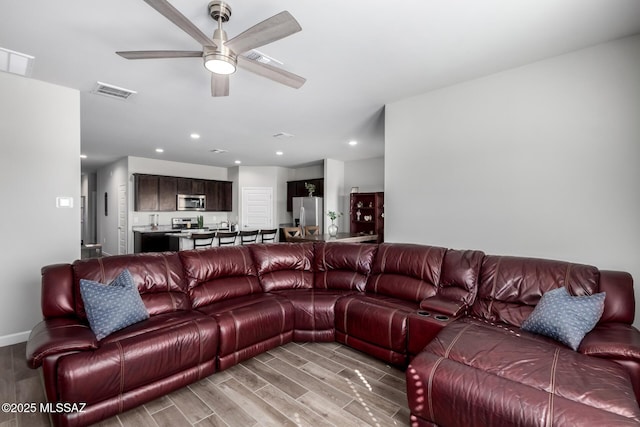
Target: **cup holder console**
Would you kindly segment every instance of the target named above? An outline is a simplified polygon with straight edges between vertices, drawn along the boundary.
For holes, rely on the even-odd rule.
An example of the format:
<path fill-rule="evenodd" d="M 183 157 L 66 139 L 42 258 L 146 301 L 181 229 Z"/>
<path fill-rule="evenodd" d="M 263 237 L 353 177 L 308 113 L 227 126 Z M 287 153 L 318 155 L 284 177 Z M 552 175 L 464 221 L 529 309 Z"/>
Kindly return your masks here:
<path fill-rule="evenodd" d="M 448 321 L 449 319 L 449 317 L 448 316 L 439 314 L 434 316 L 435 319 L 441 321 Z"/>
<path fill-rule="evenodd" d="M 430 316 L 431 314 L 430 312 L 422 310 L 417 311 L 418 315 L 423 316 Z"/>

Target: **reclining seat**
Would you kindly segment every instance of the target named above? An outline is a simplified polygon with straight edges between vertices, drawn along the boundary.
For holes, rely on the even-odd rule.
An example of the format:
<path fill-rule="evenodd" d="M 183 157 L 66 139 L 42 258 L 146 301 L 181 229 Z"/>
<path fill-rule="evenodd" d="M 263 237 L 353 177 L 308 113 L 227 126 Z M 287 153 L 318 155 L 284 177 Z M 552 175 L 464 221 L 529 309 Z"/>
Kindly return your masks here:
<path fill-rule="evenodd" d="M 563 286 L 574 295 L 589 295 L 599 292 L 599 272 L 595 267 L 558 261 L 517 257 L 485 256 L 482 265 L 477 298 L 470 311 L 471 316 L 459 320 L 445 327 L 410 364 L 407 370 L 407 393 L 412 423 L 418 426 L 453 425 L 475 426 L 548 425 L 639 425 L 640 412 L 629 376 L 623 367 L 613 361 L 583 355 L 549 338 L 523 331 L 519 328 L 533 310 L 544 293 Z M 600 322 L 608 322 L 620 308 L 605 304 L 605 311 Z M 611 292 L 614 305 L 621 301 Z"/>
<path fill-rule="evenodd" d="M 286 298 L 272 294 L 265 293 L 260 285 L 248 246 L 226 246 L 203 250 L 179 251 L 188 284 L 188 293 L 193 308 L 216 319 L 219 327 L 219 345 L 218 349 L 219 369 L 224 370 L 244 360 L 291 341 L 293 334 L 293 307 Z"/>
<path fill-rule="evenodd" d="M 42 271 L 42 311 L 45 319 L 32 330 L 27 346 L 27 360 L 32 369 L 41 366 L 48 402 L 87 402 L 83 412 L 51 414 L 57 426 L 87 425 L 137 406 L 215 373 L 218 332 L 216 321 L 197 312 L 191 312 L 180 261 L 176 253 L 158 253 L 104 257 L 45 267 Z M 151 318 L 115 332 L 99 341 L 88 325 L 79 286 L 80 278 L 107 284 L 114 280 L 126 267 L 129 271 Z M 148 364 L 157 357 L 160 348 L 165 358 L 164 363 Z"/>
<path fill-rule="evenodd" d="M 377 246 L 368 244 L 338 243 L 305 244 L 253 245 L 251 249 L 264 290 L 285 297 L 293 304 L 295 310 L 294 331 L 293 341 L 304 342 L 335 342 L 335 322 L 334 310 L 336 302 L 340 297 L 357 293 L 363 290 L 369 273 Z"/>
<path fill-rule="evenodd" d="M 367 281 L 364 294 L 347 296 L 338 300 L 335 311 L 336 321 L 336 341 L 340 342 L 393 364 L 406 367 L 407 351 L 407 318 L 409 314 L 417 312 L 423 300 L 436 295 L 446 248 L 407 244 L 391 244 L 383 243 L 378 247 L 373 266 L 372 272 Z"/>

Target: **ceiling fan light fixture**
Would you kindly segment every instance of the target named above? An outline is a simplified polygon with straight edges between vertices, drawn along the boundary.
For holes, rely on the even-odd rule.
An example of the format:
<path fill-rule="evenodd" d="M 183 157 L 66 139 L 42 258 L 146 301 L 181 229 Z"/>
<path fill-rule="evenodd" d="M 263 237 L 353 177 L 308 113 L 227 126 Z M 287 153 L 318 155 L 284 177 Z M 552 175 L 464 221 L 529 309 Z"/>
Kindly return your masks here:
<path fill-rule="evenodd" d="M 234 57 L 215 52 L 213 53 L 209 53 L 204 56 L 204 65 L 210 72 L 218 74 L 225 75 L 233 74 L 236 70 L 236 65 L 237 63 Z"/>

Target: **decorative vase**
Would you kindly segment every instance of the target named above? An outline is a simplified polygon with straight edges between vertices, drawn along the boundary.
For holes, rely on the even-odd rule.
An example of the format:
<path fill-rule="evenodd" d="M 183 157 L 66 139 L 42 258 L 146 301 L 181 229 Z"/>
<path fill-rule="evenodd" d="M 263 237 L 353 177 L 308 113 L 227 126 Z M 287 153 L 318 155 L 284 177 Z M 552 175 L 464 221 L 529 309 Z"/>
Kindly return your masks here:
<path fill-rule="evenodd" d="M 336 225 L 332 222 L 328 227 L 328 232 L 331 237 L 336 237 L 336 236 L 338 232 L 338 226 Z"/>

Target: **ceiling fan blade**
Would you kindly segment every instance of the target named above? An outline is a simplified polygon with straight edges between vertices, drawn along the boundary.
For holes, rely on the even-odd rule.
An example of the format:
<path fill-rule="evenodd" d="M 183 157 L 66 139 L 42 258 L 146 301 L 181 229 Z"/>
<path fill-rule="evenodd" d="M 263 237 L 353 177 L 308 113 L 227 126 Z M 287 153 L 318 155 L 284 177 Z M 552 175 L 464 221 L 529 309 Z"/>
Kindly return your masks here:
<path fill-rule="evenodd" d="M 302 28 L 292 15 L 288 11 L 284 11 L 257 24 L 241 33 L 225 43 L 226 46 L 238 55 L 249 50 L 262 46 L 283 38 L 302 30 Z"/>
<path fill-rule="evenodd" d="M 197 57 L 202 57 L 203 53 L 202 51 L 184 51 L 162 50 L 156 51 L 119 51 L 115 53 L 119 55 L 124 58 L 132 60 L 139 59 L 151 59 L 174 58 Z"/>
<path fill-rule="evenodd" d="M 212 76 L 211 81 L 211 93 L 213 97 L 228 96 L 229 94 L 229 75 L 223 75 L 211 73 Z"/>
<path fill-rule="evenodd" d="M 173 23 L 180 28 L 203 46 L 211 46 L 215 47 L 217 46 L 215 42 L 205 34 L 180 12 L 173 6 L 165 0 L 143 0 L 158 12 L 164 16 Z"/>
<path fill-rule="evenodd" d="M 238 66 L 257 74 L 296 89 L 300 88 L 306 81 L 306 79 L 302 77 L 271 65 L 261 63 L 242 56 L 238 56 Z"/>

